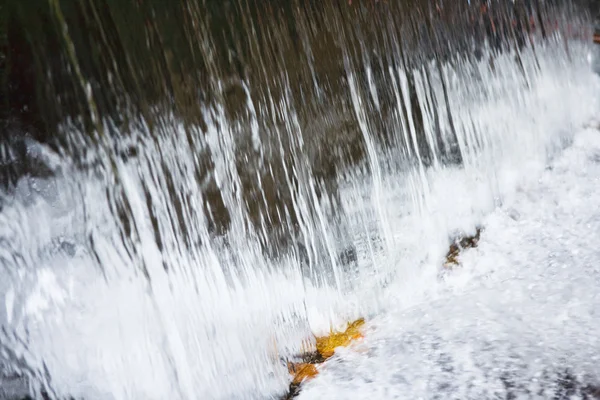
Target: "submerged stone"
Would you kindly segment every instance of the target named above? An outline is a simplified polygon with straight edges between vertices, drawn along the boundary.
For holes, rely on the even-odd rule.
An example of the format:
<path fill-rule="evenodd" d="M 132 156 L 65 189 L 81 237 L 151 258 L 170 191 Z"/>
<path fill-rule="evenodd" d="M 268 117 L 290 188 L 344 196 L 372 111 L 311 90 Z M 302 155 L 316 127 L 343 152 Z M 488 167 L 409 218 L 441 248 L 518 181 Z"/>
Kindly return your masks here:
<path fill-rule="evenodd" d="M 459 265 L 458 257 L 462 251 L 467 249 L 477 247 L 478 243 L 480 239 L 482 228 L 478 227 L 476 230 L 476 234 L 472 236 L 466 236 L 460 237 L 454 240 L 454 243 L 452 243 L 445 258 L 444 267 L 450 269 Z"/>

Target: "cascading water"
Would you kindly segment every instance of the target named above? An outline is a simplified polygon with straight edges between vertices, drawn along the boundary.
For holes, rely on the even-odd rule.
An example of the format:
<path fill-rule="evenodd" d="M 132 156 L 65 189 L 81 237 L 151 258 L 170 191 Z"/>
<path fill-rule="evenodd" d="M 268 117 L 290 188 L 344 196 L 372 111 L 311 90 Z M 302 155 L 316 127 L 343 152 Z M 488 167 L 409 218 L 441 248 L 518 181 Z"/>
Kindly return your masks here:
<path fill-rule="evenodd" d="M 36 109 L 23 110 L 18 83 L 9 90 L 9 110 L 0 161 L 4 188 L 0 194 L 0 290 L 5 306 L 0 308 L 2 385 L 8 397 L 26 393 L 54 398 L 125 399 L 280 398 L 290 380 L 284 360 L 297 354 L 312 334 L 361 316 L 372 317 L 406 309 L 433 297 L 445 285 L 439 274 L 450 238 L 460 232 L 473 232 L 487 214 L 510 199 L 528 182 L 534 182 L 548 164 L 570 141 L 575 130 L 594 116 L 599 85 L 589 66 L 588 21 L 576 6 L 498 2 L 485 8 L 466 3 L 391 2 L 227 1 L 218 5 L 201 0 L 191 0 L 169 5 L 142 1 L 69 2 L 50 0 L 34 11 L 17 1 L 8 4 L 8 41 L 18 45 L 8 80 L 24 74 L 37 85 Z"/>

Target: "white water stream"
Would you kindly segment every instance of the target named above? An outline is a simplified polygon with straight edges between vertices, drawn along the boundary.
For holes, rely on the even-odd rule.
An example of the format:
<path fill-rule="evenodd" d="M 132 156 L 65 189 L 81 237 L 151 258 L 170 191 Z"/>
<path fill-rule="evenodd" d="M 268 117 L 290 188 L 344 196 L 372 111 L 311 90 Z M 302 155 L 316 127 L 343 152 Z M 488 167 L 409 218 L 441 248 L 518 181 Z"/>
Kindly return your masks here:
<path fill-rule="evenodd" d="M 407 162 L 402 152 L 416 152 L 416 148 L 387 148 L 372 140 L 367 166 L 345 171 L 339 176 L 345 238 L 356 248 L 357 260 L 348 267 L 334 260 L 341 230 L 327 219 L 328 204 L 316 201 L 309 177 L 294 204 L 302 214 L 314 218 L 301 226 L 306 237 L 318 237 L 327 249 L 311 248 L 312 267 L 322 272 L 318 280 L 308 279 L 295 252 L 274 262 L 261 254 L 256 233 L 247 224 L 232 159 L 236 150 L 226 120 L 217 114 L 206 141 L 215 156 L 217 182 L 232 213 L 232 229 L 225 238 L 212 238 L 202 211 L 184 215 L 196 242 L 191 251 L 181 244 L 164 190 L 164 177 L 153 167 L 157 154 L 173 168 L 175 189 L 191 210 L 202 210 L 203 201 L 186 166 L 192 164 L 200 150 L 177 144 L 176 121 L 172 138 L 143 142 L 139 159 L 116 165 L 138 234 L 134 255 L 124 242 L 104 192 L 112 181 L 81 173 L 59 158 L 51 160 L 61 172 L 56 179 L 22 179 L 15 194 L 5 198 L 0 217 L 0 297 L 5 305 L 0 310 L 2 354 L 15 370 L 35 378 L 32 385 L 47 387 L 54 395 L 90 399 L 185 399 L 274 398 L 285 392 L 290 379 L 281 357 L 296 354 L 305 338 L 360 316 L 367 317 L 366 340 L 354 348 L 342 350 L 303 391 L 300 398 L 503 398 L 503 377 L 508 376 L 525 396 L 535 393 L 546 399 L 552 377 L 566 369 L 598 381 L 599 328 L 600 194 L 600 131 L 583 127 L 599 115 L 600 84 L 590 67 L 588 46 L 572 42 L 568 57 L 559 39 L 522 53 L 523 69 L 516 66 L 514 54 L 499 55 L 491 70 L 488 61 L 443 67 L 450 107 L 463 164 L 459 166 Z M 480 247 L 462 254 L 463 268 L 440 276 L 449 237 L 461 232 L 473 233 L 477 225 L 485 227 Z M 365 140 L 373 138 L 373 126 L 360 109 L 375 96 L 355 86 L 351 94 Z M 396 120 L 397 137 L 410 143 L 415 124 L 399 111 Z M 424 109 L 440 106 L 420 83 L 425 71 L 416 72 L 418 98 Z M 162 239 L 160 247 L 155 239 L 145 191 L 150 192 Z M 442 110 L 441 138 L 448 141 L 451 130 Z M 390 78 L 402 83 L 407 72 L 390 70 Z M 436 99 L 442 98 L 440 83 L 432 82 Z M 411 100 L 398 93 L 398 110 Z"/>

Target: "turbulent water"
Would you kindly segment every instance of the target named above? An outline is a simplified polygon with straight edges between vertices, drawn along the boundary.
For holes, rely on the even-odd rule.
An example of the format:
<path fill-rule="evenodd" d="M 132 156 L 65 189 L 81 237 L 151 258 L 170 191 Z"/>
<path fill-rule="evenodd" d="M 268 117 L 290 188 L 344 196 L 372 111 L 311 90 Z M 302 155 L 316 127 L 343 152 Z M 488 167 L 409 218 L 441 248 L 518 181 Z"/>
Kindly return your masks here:
<path fill-rule="evenodd" d="M 467 251 L 461 258 L 462 268 L 446 275 L 443 281 L 430 281 L 427 288 L 420 289 L 428 294 L 406 307 L 396 307 L 394 301 L 383 314 L 373 318 L 364 340 L 351 349 L 341 349 L 339 356 L 329 362 L 315 380 L 307 384 L 300 398 L 439 398 L 449 399 L 484 398 L 598 398 L 600 377 L 598 366 L 600 297 L 597 292 L 600 276 L 598 261 L 598 196 L 596 188 L 599 172 L 600 137 L 598 126 L 578 131 L 571 146 L 548 164 L 547 168 L 528 181 L 517 184 L 518 189 L 504 204 L 483 218 L 482 223 L 486 228 L 477 249 Z M 406 299 L 406 294 L 397 292 L 396 297 Z"/>
<path fill-rule="evenodd" d="M 423 44 L 399 37 L 405 28 L 419 38 L 415 25 L 393 31 L 393 17 L 381 26 L 391 29 L 369 38 L 369 28 L 354 26 L 347 10 L 319 25 L 297 10 L 296 49 L 301 48 L 302 65 L 289 62 L 292 46 L 278 48 L 268 28 L 242 20 L 254 58 L 246 58 L 236 36 L 231 57 L 261 67 L 228 79 L 211 56 L 218 42 L 199 41 L 188 51 L 201 53 L 215 101 L 199 96 L 192 106 L 182 99 L 197 89 L 179 81 L 167 37 L 160 44 L 166 64 L 139 72 L 141 79 L 167 73 L 173 97 L 164 104 L 151 101 L 137 109 L 115 89 L 115 108 L 124 118 L 98 99 L 102 81 L 85 84 L 85 64 L 68 59 L 71 78 L 81 88 L 87 120 L 61 113 L 57 131 L 66 139 L 50 144 L 30 138 L 20 142 L 28 164 L 35 162 L 45 173 L 22 171 L 0 195 L 0 295 L 2 389 L 9 398 L 25 391 L 37 396 L 95 399 L 181 399 L 278 398 L 287 391 L 290 379 L 284 360 L 297 354 L 311 336 L 362 316 L 367 318 L 365 342 L 336 356 L 300 394 L 302 398 L 506 398 L 554 396 L 555 383 L 566 370 L 591 385 L 598 381 L 598 308 L 597 195 L 599 132 L 595 126 L 579 133 L 599 116 L 600 83 L 592 71 L 592 45 L 563 23 L 548 34 L 530 33 L 526 45 L 497 47 L 491 40 L 442 48 L 450 29 Z M 473 233 L 478 226 L 485 228 L 480 248 L 464 253 L 462 269 L 441 273 L 450 238 Z M 340 56 L 326 68 L 313 31 L 341 32 L 334 47 Z M 16 146 L 2 147 L 4 164 L 23 162 Z M 162 96 L 163 84 L 152 89 Z M 327 21 L 343 24 L 329 29 Z"/>

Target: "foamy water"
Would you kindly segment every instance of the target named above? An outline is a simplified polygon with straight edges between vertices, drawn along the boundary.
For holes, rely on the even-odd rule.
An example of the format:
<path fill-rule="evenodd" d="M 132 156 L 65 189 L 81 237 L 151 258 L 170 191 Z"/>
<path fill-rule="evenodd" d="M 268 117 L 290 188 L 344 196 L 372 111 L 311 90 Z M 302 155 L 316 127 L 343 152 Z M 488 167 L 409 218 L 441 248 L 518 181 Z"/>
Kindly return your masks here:
<path fill-rule="evenodd" d="M 600 228 L 598 183 L 600 179 L 600 131 L 597 127 L 578 131 L 571 146 L 530 182 L 519 185 L 513 197 L 481 220 L 485 228 L 478 247 L 464 252 L 460 257 L 461 267 L 448 273 L 427 298 L 407 307 L 393 307 L 369 321 L 364 340 L 349 349 L 339 349 L 335 357 L 327 362 L 316 379 L 306 384 L 299 399 L 434 398 L 457 399 L 496 398 L 582 398 L 581 387 L 600 385 L 599 369 L 600 333 L 599 296 L 600 271 L 598 243 Z M 568 373 L 577 383 L 570 394 L 561 381 Z"/>
<path fill-rule="evenodd" d="M 359 316 L 368 317 L 367 338 L 358 348 L 342 351 L 302 393 L 305 398 L 364 398 L 372 396 L 407 398 L 486 398 L 502 390 L 501 381 L 507 370 L 516 383 L 532 390 L 565 366 L 592 377 L 598 334 L 593 311 L 599 305 L 595 291 L 598 255 L 594 245 L 597 205 L 595 187 L 600 146 L 594 129 L 572 136 L 597 114 L 599 86 L 587 60 L 589 48 L 574 43 L 569 59 L 555 42 L 522 55 L 525 73 L 517 73 L 513 53 L 497 57 L 493 73 L 487 63 L 444 67 L 458 142 L 463 158 L 463 166 L 412 163 L 373 143 L 366 168 L 347 171 L 340 178 L 344 225 L 358 256 L 355 264 L 339 266 L 331 252 L 340 238 L 325 216 L 327 204 L 316 204 L 315 223 L 305 223 L 306 236 L 330 245 L 321 253 L 315 243 L 311 268 L 319 270 L 318 279 L 310 279 L 301 260 L 293 253 L 275 262 L 261 255 L 256 234 L 244 225 L 245 212 L 233 213 L 233 231 L 218 240 L 210 235 L 201 212 L 185 216 L 197 240 L 191 251 L 180 243 L 172 225 L 161 225 L 162 245 L 154 238 L 153 219 L 145 205 L 149 191 L 157 212 L 171 212 L 160 186 L 164 183 L 148 165 L 161 149 L 172 166 L 181 166 L 196 156 L 195 149 L 186 150 L 173 143 L 146 143 L 140 162 L 116 165 L 135 223 L 136 251 L 133 255 L 103 194 L 110 181 L 84 174 L 63 162 L 61 176 L 53 180 L 22 179 L 15 195 L 6 199 L 0 217 L 0 258 L 6 278 L 1 281 L 4 356 L 33 378 L 33 386 L 49 388 L 53 395 L 101 399 L 273 398 L 285 392 L 290 378 L 281 359 L 297 353 L 311 332 L 321 332 Z M 226 203 L 239 207 L 238 182 L 225 178 L 232 176 L 234 144 L 227 141 L 226 124 L 221 120 L 210 131 L 207 146 L 214 148 Z M 486 228 L 479 248 L 463 254 L 463 268 L 440 279 L 440 269 L 450 236 L 457 232 L 473 232 L 477 224 Z M 190 194 L 191 210 L 203 206 L 188 171 L 177 170 L 177 192 Z M 364 138 L 373 138 L 372 126 L 360 108 L 371 95 L 356 89 L 353 100 Z M 415 129 L 398 115 L 398 136 Z M 306 197 L 298 197 L 295 206 L 302 209 L 311 195 L 309 184 Z M 391 71 L 393 77 L 402 82 L 404 71 Z M 422 90 L 423 105 L 429 95 Z"/>

